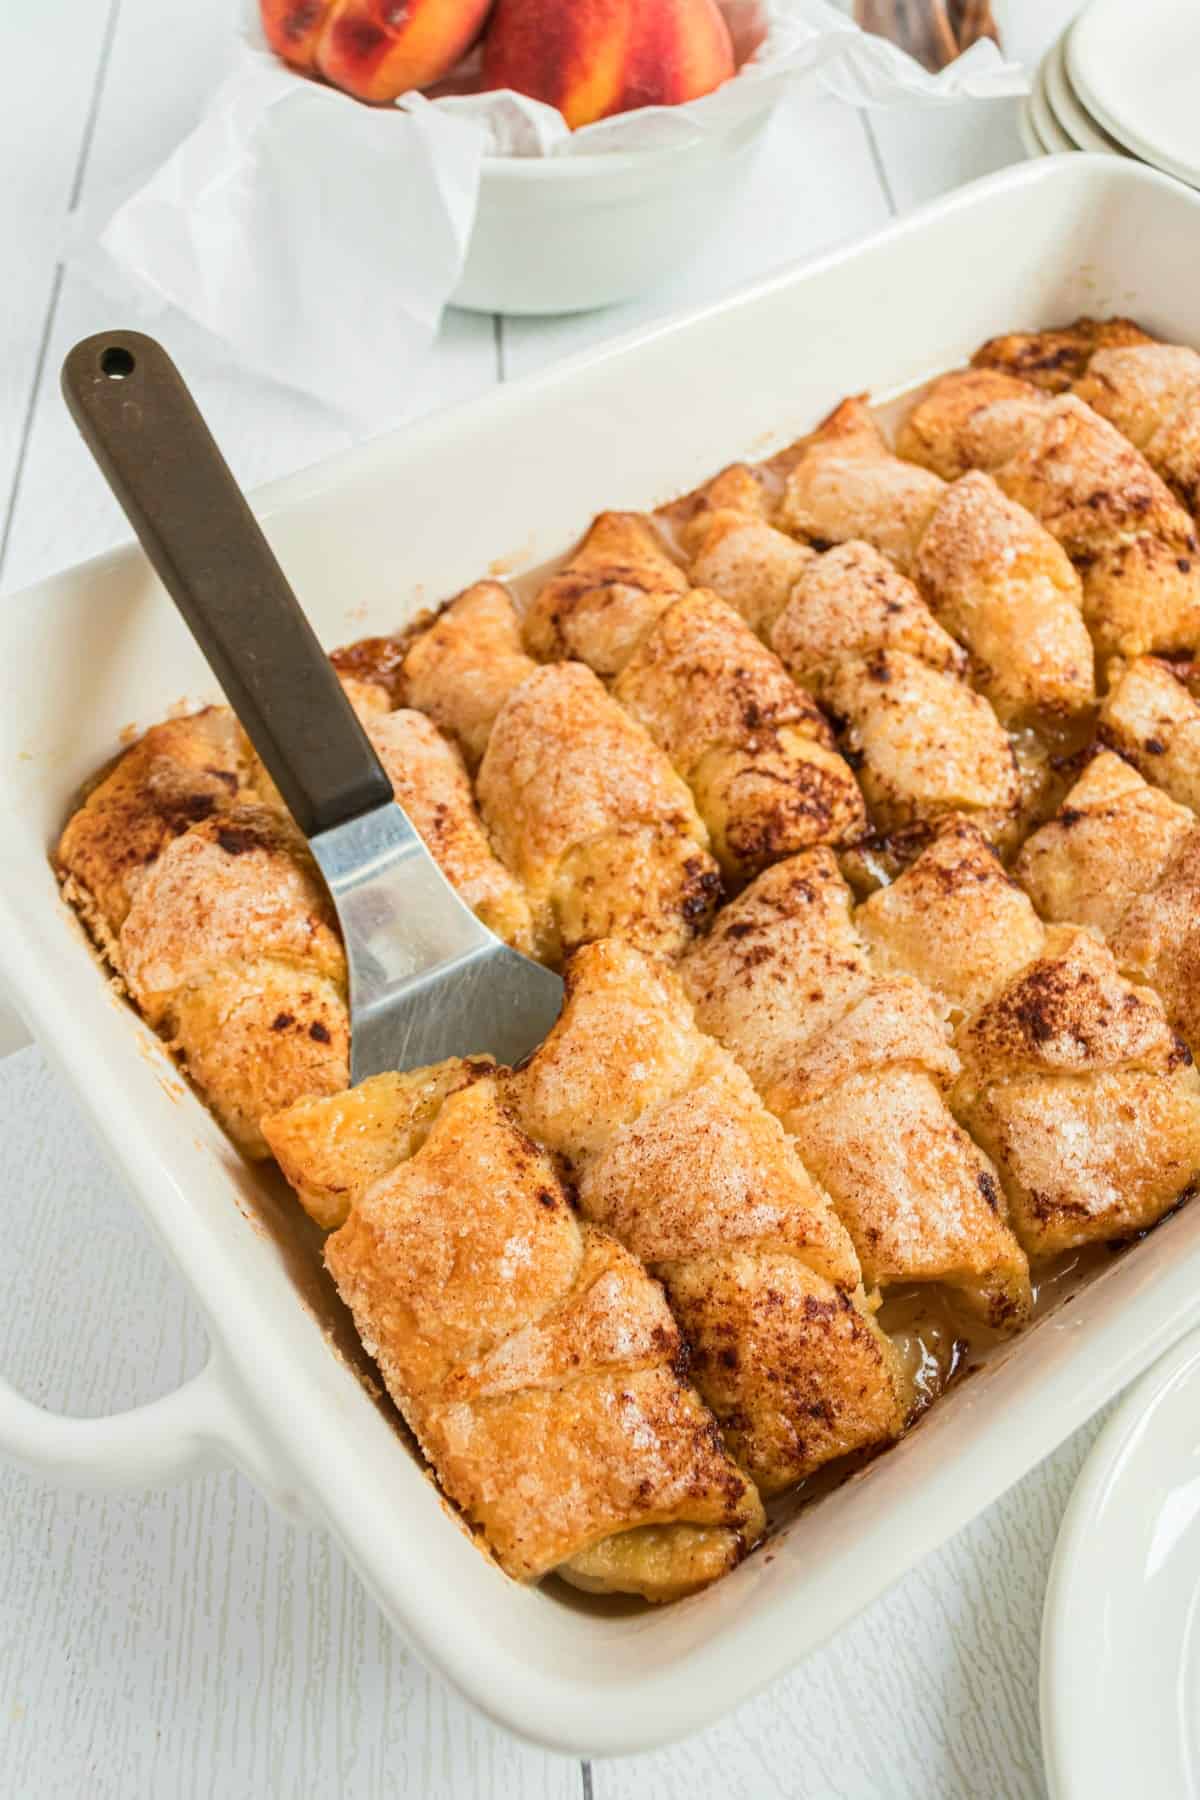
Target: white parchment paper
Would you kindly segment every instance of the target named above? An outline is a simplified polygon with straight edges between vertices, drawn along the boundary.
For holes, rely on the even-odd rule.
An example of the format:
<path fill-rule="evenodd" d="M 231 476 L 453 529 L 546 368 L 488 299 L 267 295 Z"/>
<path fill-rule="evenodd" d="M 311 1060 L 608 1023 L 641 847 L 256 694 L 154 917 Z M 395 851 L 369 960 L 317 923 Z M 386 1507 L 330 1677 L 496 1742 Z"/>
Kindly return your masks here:
<path fill-rule="evenodd" d="M 862 32 L 829 0 L 721 0 L 738 44 L 762 40 L 735 78 L 708 96 L 681 106 L 646 108 L 570 132 L 556 109 L 508 91 L 481 95 L 402 96 L 394 108 L 373 108 L 285 69 L 250 26 L 201 123 L 109 218 L 82 221 L 71 260 L 105 283 L 117 273 L 144 298 L 148 312 L 175 307 L 220 339 L 248 366 L 311 394 L 364 427 L 380 425 L 396 412 L 397 376 L 428 350 L 461 274 L 477 209 L 483 160 L 490 155 L 569 156 L 672 145 L 720 134 L 807 82 L 855 105 L 964 103 L 1027 91 L 1027 75 L 983 41 L 935 77 L 894 46 Z"/>

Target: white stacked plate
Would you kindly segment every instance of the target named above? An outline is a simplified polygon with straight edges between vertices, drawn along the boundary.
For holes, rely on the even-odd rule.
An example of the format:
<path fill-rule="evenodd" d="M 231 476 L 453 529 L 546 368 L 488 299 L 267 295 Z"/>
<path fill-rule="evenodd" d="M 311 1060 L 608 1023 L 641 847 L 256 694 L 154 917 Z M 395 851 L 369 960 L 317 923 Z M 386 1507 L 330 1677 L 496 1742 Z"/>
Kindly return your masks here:
<path fill-rule="evenodd" d="M 1020 117 L 1021 136 L 1030 157 L 1081 150 L 1141 160 L 1200 188 L 1200 107 L 1197 103 L 1197 82 L 1200 77 L 1200 3 L 1190 0 L 1091 0 L 1043 59 Z"/>

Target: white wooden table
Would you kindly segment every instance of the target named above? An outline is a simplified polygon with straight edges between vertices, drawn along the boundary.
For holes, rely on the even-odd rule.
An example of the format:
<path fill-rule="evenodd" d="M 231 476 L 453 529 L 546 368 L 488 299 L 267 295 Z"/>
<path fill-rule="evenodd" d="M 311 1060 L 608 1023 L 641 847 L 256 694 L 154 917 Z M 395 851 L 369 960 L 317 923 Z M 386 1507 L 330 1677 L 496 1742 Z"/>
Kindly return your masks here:
<path fill-rule="evenodd" d="M 591 1767 L 523 1747 L 477 1716 L 397 1642 L 328 1537 L 275 1517 L 251 1485 L 232 1472 L 144 1498 L 72 1496 L 0 1468 L 0 1800 L 303 1796 L 594 1800 L 821 1800 L 1029 1800 L 1043 1792 L 1036 1703 L 1038 1631 L 1046 1568 L 1059 1520 L 1097 1420 L 796 1672 L 712 1730 L 664 1752 Z M 59 263 L 65 215 L 147 171 L 195 119 L 221 70 L 233 22 L 221 8 L 185 0 L 41 0 L 6 12 L 4 102 L 0 110 L 0 228 L 7 246 L 0 292 L 0 584 L 9 592 L 126 534 L 122 521 L 70 429 L 57 392 L 57 365 L 74 339 L 115 321 L 120 309 Z M 0 1369 L 39 1402 L 77 1414 L 106 1413 L 166 1392 L 204 1360 L 204 1331 L 181 1283 L 163 1261 L 38 1051 L 24 1050 L 0 1065 L 0 1136 L 5 1174 L 0 1257 Z M 410 400 L 414 413 L 463 399 L 657 312 L 718 293 L 785 259 L 807 256 L 1021 154 L 1013 104 L 867 120 L 831 102 L 811 101 L 780 116 L 740 222 L 668 288 L 621 310 L 543 323 L 453 315 Z M 338 450 L 347 434 L 314 404 L 244 375 L 207 344 L 171 337 L 238 476 L 250 485 Z M 1074 0 L 1011 0 L 1010 49 L 1032 58 L 1075 11 Z"/>

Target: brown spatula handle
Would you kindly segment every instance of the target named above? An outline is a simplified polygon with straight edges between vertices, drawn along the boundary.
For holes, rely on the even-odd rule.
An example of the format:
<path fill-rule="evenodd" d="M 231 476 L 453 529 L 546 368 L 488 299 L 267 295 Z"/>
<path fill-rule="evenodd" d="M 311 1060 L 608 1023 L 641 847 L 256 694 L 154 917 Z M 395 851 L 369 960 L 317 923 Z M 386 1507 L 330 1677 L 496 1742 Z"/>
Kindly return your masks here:
<path fill-rule="evenodd" d="M 112 331 L 90 337 L 72 348 L 63 365 L 61 386 L 71 413 L 164 585 L 178 607 L 300 828 L 310 838 L 390 800 L 392 787 L 265 538 L 180 375 L 161 345 L 137 331 Z"/>

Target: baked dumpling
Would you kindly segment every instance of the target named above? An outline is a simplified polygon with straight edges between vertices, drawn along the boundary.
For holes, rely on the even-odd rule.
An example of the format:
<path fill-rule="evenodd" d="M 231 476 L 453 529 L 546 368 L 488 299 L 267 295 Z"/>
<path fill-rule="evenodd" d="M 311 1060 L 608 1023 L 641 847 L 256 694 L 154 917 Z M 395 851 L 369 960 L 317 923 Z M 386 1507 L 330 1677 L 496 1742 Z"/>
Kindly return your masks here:
<path fill-rule="evenodd" d="M 301 836 L 284 813 L 257 799 L 243 779 L 249 772 L 237 723 L 223 708 L 155 726 L 124 756 L 68 822 L 55 855 L 66 898 L 77 908 L 142 1015 L 167 1041 L 207 1103 L 245 1154 L 266 1156 L 258 1119 L 307 1092 L 334 1093 L 349 1080 L 345 962 L 330 901 Z"/>
<path fill-rule="evenodd" d="M 879 968 L 853 922 L 851 898 L 830 852 L 815 849 L 767 871 L 719 916 L 711 933 L 685 956 L 681 971 L 700 1023 L 738 1057 L 830 1196 L 857 1249 L 867 1282 L 887 1287 L 916 1281 L 941 1283 L 956 1290 L 971 1309 L 997 1327 L 1015 1326 L 1029 1315 L 1030 1295 L 1027 1261 L 1005 1222 L 1003 1200 L 994 1169 L 950 1114 L 944 1097 L 960 1070 L 938 1007 L 918 981 Z"/>
<path fill-rule="evenodd" d="M 1014 726 L 1070 718 L 1088 709 L 1095 701 L 1093 649 L 1083 617 L 1080 578 L 1060 545 L 1025 509 L 1006 497 L 988 474 L 973 471 L 950 485 L 933 514 L 917 551 L 915 578 L 936 619 L 970 651 L 970 679 L 1005 723 Z"/>
<path fill-rule="evenodd" d="M 769 643 L 794 679 L 814 693 L 839 726 L 839 744 L 857 773 L 873 830 L 897 850 L 905 835 L 921 831 L 949 811 L 975 811 L 985 831 L 1002 838 L 1012 831 L 1021 797 L 1019 774 L 1009 741 L 987 700 L 965 685 L 966 653 L 931 615 L 916 588 L 875 545 L 850 539 L 819 555 L 807 553 L 781 606 L 771 578 L 761 587 L 759 571 L 777 565 L 772 542 L 784 536 L 759 518 L 747 517 L 743 534 L 759 546 L 756 555 L 745 545 L 735 566 L 723 568 L 711 560 L 712 537 L 725 531 L 725 512 L 695 534 L 694 576 L 731 579 L 730 600 L 748 619 L 766 620 Z"/>
<path fill-rule="evenodd" d="M 902 453 L 948 477 L 974 466 L 991 472 L 1006 494 L 1033 514 L 1058 540 L 1081 574 L 1084 618 L 1102 656 L 1191 649 L 1200 639 L 1200 546 L 1191 520 L 1139 450 L 1073 393 L 1050 398 L 1036 388 L 998 370 L 983 368 L 953 373 L 938 380 L 908 416 L 897 442 Z"/>
<path fill-rule="evenodd" d="M 1109 687 L 1100 711 L 1098 726 L 1099 740 L 1130 761 L 1147 780 L 1193 810 L 1200 808 L 1200 706 L 1167 662 L 1145 656 L 1109 670 Z"/>
<path fill-rule="evenodd" d="M 1081 712 L 1094 698 L 1091 646 L 1083 620 L 1080 581 L 1056 539 L 1024 508 L 1013 503 L 988 476 L 976 472 L 947 485 L 923 469 L 912 493 L 892 510 L 885 497 L 907 494 L 914 469 L 891 452 L 863 399 L 846 401 L 804 444 L 788 476 L 778 519 L 790 530 L 839 542 L 864 538 L 915 579 L 936 620 L 970 652 L 972 680 L 1006 722 L 1024 723 Z M 815 498 L 836 476 L 837 509 L 823 514 Z M 853 482 L 844 469 L 846 443 L 852 444 Z"/>
<path fill-rule="evenodd" d="M 292 1176 L 304 1182 L 306 1165 L 314 1161 L 326 1183 L 342 1151 L 349 1215 L 326 1243 L 326 1262 L 392 1395 L 447 1492 L 505 1572 L 532 1582 L 553 1570 L 585 1587 L 667 1601 L 707 1584 L 736 1563 L 761 1531 L 764 1517 L 753 1485 L 725 1453 L 711 1415 L 680 1372 L 683 1344 L 659 1286 L 611 1235 L 577 1219 L 550 1157 L 526 1138 L 503 1104 L 495 1077 L 477 1066 L 438 1099 L 429 1094 L 428 1072 L 380 1077 L 338 1100 L 307 1102 L 266 1125 Z M 350 1118 L 360 1096 L 378 1142 L 381 1115 L 393 1114 L 388 1156 L 363 1166 Z M 407 1118 L 409 1095 L 422 1124 L 416 1134 Z"/>
<path fill-rule="evenodd" d="M 508 695 L 537 666 L 521 647 L 520 626 L 507 590 L 497 582 L 478 582 L 446 605 L 426 628 L 412 636 L 402 663 L 401 680 L 405 703 L 425 713 L 458 744 L 470 769 L 476 769 L 483 756 L 495 720 Z"/>
<path fill-rule="evenodd" d="M 117 968 L 140 1012 L 168 1043 L 199 1091 L 241 1149 L 252 1158 L 267 1155 L 259 1120 L 305 1093 L 337 1093 L 349 1080 L 349 1033 L 345 960 L 333 907 L 303 839 L 287 815 L 263 803 L 245 802 L 197 824 L 170 842 L 147 871 L 117 937 Z"/>
<path fill-rule="evenodd" d="M 567 1002 L 557 1027 L 507 1087 L 510 1103 L 524 1130 L 566 1162 L 585 1215 L 612 1230 L 662 1281 L 691 1348 L 691 1370 L 734 1455 L 765 1494 L 788 1487 L 838 1456 L 887 1441 L 901 1430 L 906 1408 L 896 1355 L 862 1300 L 860 1268 L 849 1238 L 788 1139 L 731 1057 L 697 1029 L 678 981 L 623 944 L 588 945 L 567 964 Z"/>
<path fill-rule="evenodd" d="M 851 842 L 862 834 L 866 824 L 862 797 L 849 767 L 833 747 L 833 733 L 820 711 L 733 609 L 714 594 L 697 588 L 678 597 L 662 612 L 616 680 L 612 692 L 662 748 L 690 786 L 724 872 L 735 880 L 745 879 L 767 864 L 811 844 Z"/>
<path fill-rule="evenodd" d="M 1057 816 L 1027 840 L 1015 867 L 1020 880 L 1046 918 L 1087 924 L 1102 933 L 1124 972 L 1156 989 L 1174 1026 L 1191 1045 L 1200 1048 L 1200 823 L 1190 811 L 1147 784 L 1133 767 L 1108 752 L 1094 759 L 1067 797 Z"/>
<path fill-rule="evenodd" d="M 897 969 L 910 969 L 942 995 L 960 1020 L 954 1042 L 963 1066 L 950 1098 L 955 1112 L 1000 1170 L 1014 1229 L 1030 1256 L 1041 1258 L 1091 1242 L 1116 1240 L 1154 1224 L 1185 1195 L 1200 1172 L 1200 1079 L 1155 994 L 1128 981 L 1102 939 L 1082 925 L 1045 927 L 974 826 L 951 823 L 895 885 L 872 896 L 860 910 L 860 924 L 878 953 Z"/>
<path fill-rule="evenodd" d="M 830 728 L 813 701 L 796 690 L 777 660 L 730 607 L 712 593 L 689 589 L 683 571 L 668 557 L 652 521 L 637 514 L 602 514 L 567 568 L 537 595 L 524 621 L 525 642 L 541 658 L 576 657 L 613 683 L 612 694 L 642 724 L 691 788 L 723 871 L 734 880 L 744 880 L 767 863 L 813 842 L 843 842 L 861 835 L 865 822 L 861 797 L 850 770 L 834 750 Z"/>
<path fill-rule="evenodd" d="M 888 556 L 906 575 L 913 572 L 917 549 L 943 492 L 943 483 L 932 473 L 891 455 L 863 395 L 846 399 L 795 449 L 775 520 L 791 534 L 825 547 L 852 539 L 864 539 Z"/>
<path fill-rule="evenodd" d="M 1200 505 L 1200 355 L 1190 347 L 1156 342 L 1131 321 L 1123 319 L 1095 320 L 1083 318 L 1066 328 L 1044 332 L 1010 334 L 985 343 L 972 360 L 975 366 L 1004 369 L 1052 392 L 1070 391 L 1109 421 L 1138 448 L 1194 518 Z"/>
<path fill-rule="evenodd" d="M 223 813 L 240 800 L 252 798 L 243 737 L 234 714 L 226 708 L 210 707 L 194 714 L 166 721 L 147 730 L 91 788 L 63 831 L 55 856 L 60 875 L 71 880 L 71 899 L 116 967 L 116 940 L 140 883 L 166 845 L 194 824 Z"/>
<path fill-rule="evenodd" d="M 1154 340 L 1134 321 L 1121 317 L 1102 319 L 1080 317 L 1071 326 L 1036 332 L 1018 332 L 999 335 L 986 341 L 971 359 L 973 367 L 998 368 L 1051 393 L 1068 392 L 1085 374 L 1097 351 L 1152 344 Z"/>
<path fill-rule="evenodd" d="M 675 954 L 707 922 L 720 893 L 720 877 L 689 790 L 651 739 L 583 664 L 569 661 L 536 669 L 509 695 L 493 727 L 476 783 L 480 809 L 497 853 L 520 882 L 530 901 L 538 953 L 553 961 L 597 937 L 618 936 L 656 953 Z"/>
<path fill-rule="evenodd" d="M 616 675 L 672 596 L 684 592 L 688 584 L 681 568 L 671 559 L 649 520 L 640 514 L 610 512 L 599 515 L 566 566 L 546 583 L 532 601 L 522 624 L 526 648 L 541 661 L 579 659 L 604 677 Z"/>

